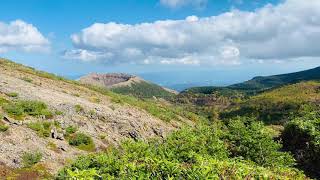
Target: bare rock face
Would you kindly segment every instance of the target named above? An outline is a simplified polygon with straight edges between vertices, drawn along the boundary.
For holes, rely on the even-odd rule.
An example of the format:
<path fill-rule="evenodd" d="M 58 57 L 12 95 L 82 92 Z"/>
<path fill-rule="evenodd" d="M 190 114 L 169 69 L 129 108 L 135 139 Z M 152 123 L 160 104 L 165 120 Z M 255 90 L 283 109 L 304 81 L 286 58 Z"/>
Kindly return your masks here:
<path fill-rule="evenodd" d="M 133 79 L 137 78 L 137 76 L 130 75 L 122 73 L 113 73 L 103 74 L 91 73 L 91 74 L 84 76 L 79 79 L 79 81 L 85 84 L 91 84 L 104 87 L 111 88 L 112 86 L 127 82 Z"/>

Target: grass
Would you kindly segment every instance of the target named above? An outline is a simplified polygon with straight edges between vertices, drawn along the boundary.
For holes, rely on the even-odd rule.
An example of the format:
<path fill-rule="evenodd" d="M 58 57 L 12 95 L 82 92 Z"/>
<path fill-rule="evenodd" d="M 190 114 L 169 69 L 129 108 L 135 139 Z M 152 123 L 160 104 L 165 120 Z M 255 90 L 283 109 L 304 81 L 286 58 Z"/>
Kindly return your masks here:
<path fill-rule="evenodd" d="M 78 129 L 76 128 L 78 127 L 73 126 L 69 126 L 65 129 L 66 133 L 65 136 L 69 137 L 68 136 L 75 133 L 75 131 L 76 133 Z"/>
<path fill-rule="evenodd" d="M 14 119 L 22 120 L 26 115 L 35 116 L 43 116 L 46 118 L 52 118 L 53 114 L 48 108 L 46 104 L 42 102 L 38 101 L 22 100 L 17 101 L 12 103 L 8 103 L 4 105 L 4 111 L 12 117 L 16 118 Z"/>
<path fill-rule="evenodd" d="M 319 89 L 320 87 L 320 83 L 311 81 L 309 82 L 304 82 L 286 86 L 268 91 L 258 95 L 252 97 L 247 100 L 241 102 L 236 106 L 229 111 L 221 114 L 221 117 L 225 118 L 229 118 L 235 116 L 252 116 L 257 118 L 269 124 L 283 124 L 288 121 L 290 116 L 300 116 L 307 111 L 311 111 L 318 108 L 317 103 L 320 99 Z"/>
<path fill-rule="evenodd" d="M 133 83 L 129 86 L 120 87 L 116 87 L 111 89 L 112 91 L 117 93 L 127 95 L 131 95 L 138 98 L 150 98 L 154 97 L 167 99 L 175 96 L 176 95 L 164 89 L 160 86 L 152 83 L 146 82 L 135 82 L 137 83 Z"/>
<path fill-rule="evenodd" d="M 2 121 L 3 117 L 4 116 L 0 114 L 0 132 L 6 132 L 9 128 L 9 126 L 5 125 Z"/>
<path fill-rule="evenodd" d="M 30 123 L 26 126 L 29 126 L 27 127 L 37 132 L 37 134 L 41 137 L 50 137 L 51 129 L 52 123 L 50 122 L 43 122 L 37 121 L 39 122 L 34 122 Z"/>
<path fill-rule="evenodd" d="M 30 83 L 33 81 L 32 79 L 27 77 L 22 77 L 24 78 L 20 78 L 23 80 Z"/>
<path fill-rule="evenodd" d="M 18 97 L 18 93 L 14 92 L 10 92 L 12 93 L 7 93 L 7 96 L 12 97 Z"/>
<path fill-rule="evenodd" d="M 42 158 L 42 153 L 40 152 L 25 152 L 22 156 L 22 163 L 24 167 L 30 167 L 34 165 L 39 162 Z"/>
<path fill-rule="evenodd" d="M 8 103 L 10 102 L 6 99 L 2 97 L 0 97 L 0 106 L 4 106 L 3 105 Z"/>
<path fill-rule="evenodd" d="M 68 141 L 69 145 L 74 146 L 82 150 L 89 151 L 93 151 L 95 150 L 95 146 L 93 141 L 91 137 L 83 133 L 74 133 L 69 136 Z"/>
<path fill-rule="evenodd" d="M 47 147 L 49 149 L 56 152 L 59 152 L 58 146 L 53 142 L 49 141 L 51 142 L 48 142 Z"/>
<path fill-rule="evenodd" d="M 98 87 L 91 85 L 83 85 L 76 81 L 66 79 L 60 76 L 42 71 L 35 70 L 34 68 L 29 67 L 4 59 L 0 59 L 0 65 L 6 66 L 7 68 L 11 68 L 28 74 L 36 76 L 53 80 L 61 81 L 75 85 L 75 86 L 84 87 L 104 95 L 110 97 L 114 103 L 127 104 L 137 107 L 146 111 L 152 115 L 164 121 L 169 122 L 172 120 L 180 120 L 182 117 L 187 118 L 191 117 L 195 120 L 203 119 L 195 114 L 190 112 L 186 112 L 184 109 L 157 103 L 151 100 L 143 100 L 132 97 L 125 95 L 121 95 L 113 92 L 104 88 Z"/>
<path fill-rule="evenodd" d="M 6 132 L 9 128 L 7 125 L 0 123 L 0 132 Z"/>
<path fill-rule="evenodd" d="M 14 169 L 4 166 L 0 166 L 0 170 L 2 178 L 5 179 L 11 180 L 33 179 L 53 179 L 53 176 L 48 172 L 46 167 L 42 164 L 40 163 L 38 163 L 30 167 L 26 167 Z"/>
<path fill-rule="evenodd" d="M 85 111 L 84 110 L 84 108 L 80 105 L 79 104 L 74 106 L 75 110 L 77 113 Z"/>

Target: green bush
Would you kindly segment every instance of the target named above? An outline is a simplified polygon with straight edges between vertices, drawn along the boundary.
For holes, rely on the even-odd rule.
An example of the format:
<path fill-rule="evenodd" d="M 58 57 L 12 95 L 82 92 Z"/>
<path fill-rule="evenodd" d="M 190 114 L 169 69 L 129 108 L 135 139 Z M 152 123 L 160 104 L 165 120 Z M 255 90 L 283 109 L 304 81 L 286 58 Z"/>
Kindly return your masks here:
<path fill-rule="evenodd" d="M 162 140 L 158 139 L 154 139 L 147 142 L 129 140 L 122 143 L 119 148 L 108 148 L 105 153 L 92 154 L 80 157 L 70 165 L 67 166 L 58 173 L 57 179 L 153 179 L 304 179 L 305 177 L 301 172 L 288 166 L 275 166 L 279 162 L 273 161 L 274 165 L 264 167 L 248 159 L 233 158 L 227 144 L 225 126 L 219 122 L 215 122 L 212 126 L 200 125 L 194 128 L 186 128 L 176 132 Z"/>
<path fill-rule="evenodd" d="M 12 97 L 18 97 L 18 93 L 14 92 L 10 92 L 12 93 L 7 93 L 7 96 Z"/>
<path fill-rule="evenodd" d="M 299 117 L 294 119 L 290 122 L 286 124 L 284 131 L 281 136 L 285 149 L 292 152 L 297 160 L 298 166 L 305 170 L 307 174 L 316 178 L 320 178 L 320 116 L 319 112 L 310 112 L 307 116 Z"/>
<path fill-rule="evenodd" d="M 69 126 L 65 129 L 66 133 L 65 135 L 68 136 L 76 132 L 77 130 L 77 128 L 73 126 Z"/>
<path fill-rule="evenodd" d="M 8 103 L 9 101 L 8 100 L 3 98 L 4 97 L 0 97 L 0 106 L 1 106 Z"/>
<path fill-rule="evenodd" d="M 46 118 L 50 118 L 53 116 L 52 112 L 48 110 L 47 105 L 44 103 L 39 101 L 21 100 L 13 103 L 9 103 L 4 106 L 4 110 L 10 115 L 19 119 L 22 119 L 24 115 L 37 116 L 45 116 Z"/>
<path fill-rule="evenodd" d="M 0 113 L 0 132 L 4 132 L 8 130 L 9 128 L 9 126 L 5 125 L 2 121 L 3 117 Z"/>
<path fill-rule="evenodd" d="M 75 105 L 75 109 L 77 113 L 81 112 L 85 109 L 80 105 Z"/>
<path fill-rule="evenodd" d="M 92 151 L 96 148 L 95 147 L 94 143 L 91 137 L 83 133 L 74 133 L 76 134 L 71 134 L 68 138 L 69 145 L 78 147 L 80 149 L 88 151 Z"/>
<path fill-rule="evenodd" d="M 267 134 L 268 131 L 264 131 L 265 127 L 262 123 L 250 118 L 239 118 L 241 117 L 231 120 L 227 123 L 228 131 L 226 138 L 229 145 L 229 149 L 231 152 L 233 157 L 241 157 L 255 162 L 259 165 L 266 167 L 289 167 L 294 165 L 294 161 L 293 157 L 289 154 L 284 152 L 280 152 L 281 148 L 282 148 L 281 144 L 274 141 L 272 134 Z"/>
<path fill-rule="evenodd" d="M 22 156 L 22 163 L 24 166 L 25 167 L 30 167 L 34 165 L 39 162 L 42 158 L 42 153 L 40 152 L 35 152 L 33 153 L 29 152 L 25 152 Z"/>
<path fill-rule="evenodd" d="M 27 77 L 23 77 L 22 80 L 23 80 L 30 83 L 33 81 L 32 79 Z"/>
<path fill-rule="evenodd" d="M 41 137 L 50 137 L 51 129 L 52 123 L 50 122 L 43 122 L 37 121 L 39 122 L 34 122 L 30 123 L 26 126 L 29 126 L 27 127 L 37 132 L 37 134 Z"/>
<path fill-rule="evenodd" d="M 0 123 L 0 132 L 4 132 L 8 130 L 9 128 L 7 125 L 3 124 Z"/>

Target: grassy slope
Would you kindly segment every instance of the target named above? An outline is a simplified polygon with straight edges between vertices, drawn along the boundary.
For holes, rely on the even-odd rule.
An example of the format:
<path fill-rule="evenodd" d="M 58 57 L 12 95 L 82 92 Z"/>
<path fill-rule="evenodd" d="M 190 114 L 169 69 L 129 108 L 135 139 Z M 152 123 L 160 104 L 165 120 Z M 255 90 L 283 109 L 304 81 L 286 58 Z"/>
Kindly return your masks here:
<path fill-rule="evenodd" d="M 137 82 L 133 83 L 129 86 L 115 87 L 111 89 L 114 92 L 126 95 L 131 95 L 140 98 L 150 98 L 154 97 L 161 98 L 166 98 L 164 99 L 170 98 L 174 96 L 174 94 L 164 89 L 160 86 L 152 83 L 141 81 L 142 82 Z"/>
<path fill-rule="evenodd" d="M 210 94 L 215 91 L 221 92 L 223 94 L 227 95 L 235 93 L 242 93 L 251 95 L 261 91 L 289 84 L 297 83 L 302 81 L 319 80 L 320 80 L 320 67 L 319 67 L 312 69 L 293 73 L 277 75 L 262 77 L 263 76 L 256 77 L 248 81 L 241 83 L 232 85 L 225 87 L 216 87 L 212 86 L 204 87 L 197 87 L 191 88 L 186 91 L 196 93 Z"/>
<path fill-rule="evenodd" d="M 286 121 L 289 117 L 294 115 L 297 116 L 306 111 L 316 108 L 320 100 L 320 93 L 319 95 L 320 82 L 310 81 L 308 82 L 303 82 L 291 85 L 284 86 L 280 88 L 274 89 L 252 97 L 239 103 L 238 105 L 234 107 L 228 112 L 222 113 L 222 117 L 243 116 L 254 116 L 263 121 L 269 123 L 281 124 Z"/>
<path fill-rule="evenodd" d="M 37 70 L 33 68 L 18 64 L 6 59 L 0 59 L 0 65 L 8 68 L 12 68 L 19 71 L 30 74 L 54 80 L 61 81 L 77 86 L 84 87 L 110 97 L 113 102 L 118 103 L 127 104 L 144 110 L 156 117 L 167 122 L 173 120 L 189 119 L 190 120 L 196 121 L 201 118 L 193 113 L 187 112 L 181 108 L 163 103 L 158 103 L 154 101 L 150 100 L 140 100 L 134 97 L 125 95 L 118 94 L 104 88 L 94 86 L 90 85 L 84 85 L 76 81 L 71 80 L 49 73 L 42 71 Z"/>

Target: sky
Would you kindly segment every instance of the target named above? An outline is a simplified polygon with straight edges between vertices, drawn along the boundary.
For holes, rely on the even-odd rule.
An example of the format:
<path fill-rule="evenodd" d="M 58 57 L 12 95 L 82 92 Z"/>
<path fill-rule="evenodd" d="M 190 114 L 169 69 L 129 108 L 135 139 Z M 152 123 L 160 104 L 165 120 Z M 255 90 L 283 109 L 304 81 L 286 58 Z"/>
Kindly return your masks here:
<path fill-rule="evenodd" d="M 320 46 L 320 0 L 166 0 L 53 0 L 0 0 L 0 56 L 30 66 L 53 73 L 71 78 L 75 78 L 91 72 L 107 73 L 112 72 L 121 72 L 139 75 L 146 79 L 168 87 L 175 87 L 179 85 L 226 85 L 246 80 L 258 75 L 267 75 L 292 72 L 319 66 Z"/>

